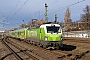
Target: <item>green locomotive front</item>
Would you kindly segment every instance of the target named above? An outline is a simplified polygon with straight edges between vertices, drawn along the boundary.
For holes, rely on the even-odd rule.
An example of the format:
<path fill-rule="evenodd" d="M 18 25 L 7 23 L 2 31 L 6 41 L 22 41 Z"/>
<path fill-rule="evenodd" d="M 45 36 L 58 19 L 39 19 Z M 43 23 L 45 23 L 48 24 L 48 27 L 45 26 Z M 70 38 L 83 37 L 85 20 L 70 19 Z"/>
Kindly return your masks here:
<path fill-rule="evenodd" d="M 44 40 L 45 41 L 44 45 L 46 45 L 43 47 L 47 47 L 54 48 L 52 47 L 56 48 L 54 47 L 58 48 L 63 45 L 62 42 L 62 30 L 59 24 L 46 24 L 41 26 L 40 25 L 41 33 L 40 31 L 41 36 L 40 40 Z"/>

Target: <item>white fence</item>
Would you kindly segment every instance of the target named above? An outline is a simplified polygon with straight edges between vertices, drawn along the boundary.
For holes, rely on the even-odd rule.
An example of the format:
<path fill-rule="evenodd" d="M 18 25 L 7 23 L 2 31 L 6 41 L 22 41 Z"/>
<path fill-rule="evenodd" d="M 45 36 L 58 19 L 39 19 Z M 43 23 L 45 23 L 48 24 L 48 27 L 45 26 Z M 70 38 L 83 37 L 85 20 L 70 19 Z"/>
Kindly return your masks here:
<path fill-rule="evenodd" d="M 69 32 L 63 32 L 63 37 L 75 37 L 86 38 L 90 38 L 90 31 L 71 31 Z"/>

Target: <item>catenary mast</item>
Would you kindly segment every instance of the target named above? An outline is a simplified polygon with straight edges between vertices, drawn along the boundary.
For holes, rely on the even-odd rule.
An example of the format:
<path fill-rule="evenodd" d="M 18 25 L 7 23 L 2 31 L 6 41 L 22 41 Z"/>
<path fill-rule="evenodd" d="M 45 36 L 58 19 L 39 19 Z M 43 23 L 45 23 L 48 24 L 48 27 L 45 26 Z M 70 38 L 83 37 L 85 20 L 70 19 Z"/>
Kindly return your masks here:
<path fill-rule="evenodd" d="M 46 3 L 45 4 L 45 21 L 47 24 L 48 20 L 48 7 Z"/>

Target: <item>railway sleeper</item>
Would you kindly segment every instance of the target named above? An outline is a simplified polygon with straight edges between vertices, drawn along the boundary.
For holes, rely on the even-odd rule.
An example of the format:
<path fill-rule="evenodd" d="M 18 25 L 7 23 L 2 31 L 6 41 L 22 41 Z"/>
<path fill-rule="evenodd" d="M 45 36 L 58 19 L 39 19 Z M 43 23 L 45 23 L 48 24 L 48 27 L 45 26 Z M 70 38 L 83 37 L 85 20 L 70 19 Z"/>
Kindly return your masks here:
<path fill-rule="evenodd" d="M 85 52 L 77 54 L 76 55 L 74 58 L 75 59 L 79 59 L 86 55 L 86 54 L 90 52 L 88 51 Z"/>

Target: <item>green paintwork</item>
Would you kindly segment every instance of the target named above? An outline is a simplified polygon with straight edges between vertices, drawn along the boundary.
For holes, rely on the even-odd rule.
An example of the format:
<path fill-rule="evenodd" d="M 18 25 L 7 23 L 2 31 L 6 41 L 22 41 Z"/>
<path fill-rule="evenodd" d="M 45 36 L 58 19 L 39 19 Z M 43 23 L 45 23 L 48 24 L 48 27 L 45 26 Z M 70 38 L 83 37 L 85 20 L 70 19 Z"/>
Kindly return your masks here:
<path fill-rule="evenodd" d="M 61 41 L 62 34 L 48 34 L 44 35 L 49 39 L 46 41 Z"/>

